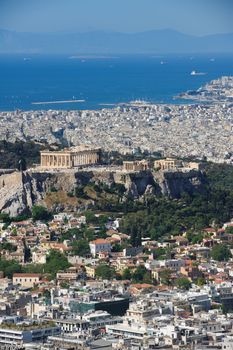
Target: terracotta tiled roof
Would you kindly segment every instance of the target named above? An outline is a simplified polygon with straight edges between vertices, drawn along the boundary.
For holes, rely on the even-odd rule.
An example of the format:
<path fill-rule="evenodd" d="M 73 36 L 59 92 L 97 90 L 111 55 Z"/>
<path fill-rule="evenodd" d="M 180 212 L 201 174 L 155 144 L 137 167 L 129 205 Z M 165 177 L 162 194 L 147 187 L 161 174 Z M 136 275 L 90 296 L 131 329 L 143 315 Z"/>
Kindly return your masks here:
<path fill-rule="evenodd" d="M 131 286 L 132 288 L 141 289 L 151 288 L 155 288 L 155 286 L 151 284 L 141 283 L 143 284 L 132 284 Z"/>
<path fill-rule="evenodd" d="M 99 238 L 101 239 L 97 239 L 90 242 L 90 243 L 95 244 L 108 244 L 109 242 L 107 240 L 103 239 Z"/>
<path fill-rule="evenodd" d="M 38 277 L 42 276 L 40 274 L 30 273 L 17 273 L 13 274 L 13 277 L 21 277 L 25 278 L 30 277 L 28 278 L 33 277 Z"/>

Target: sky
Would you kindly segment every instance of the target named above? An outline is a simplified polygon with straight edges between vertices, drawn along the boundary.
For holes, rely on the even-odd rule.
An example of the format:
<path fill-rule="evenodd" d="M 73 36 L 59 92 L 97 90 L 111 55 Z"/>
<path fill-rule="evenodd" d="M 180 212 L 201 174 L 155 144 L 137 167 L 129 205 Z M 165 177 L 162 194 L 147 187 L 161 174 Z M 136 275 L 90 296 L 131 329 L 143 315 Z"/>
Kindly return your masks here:
<path fill-rule="evenodd" d="M 73 32 L 94 31 L 99 30 L 103 31 L 136 32 L 160 29 L 173 29 L 181 32 L 198 36 L 219 33 L 224 33 L 233 32 L 233 0 L 0 0 L 0 28 L 5 29 L 24 32 Z"/>

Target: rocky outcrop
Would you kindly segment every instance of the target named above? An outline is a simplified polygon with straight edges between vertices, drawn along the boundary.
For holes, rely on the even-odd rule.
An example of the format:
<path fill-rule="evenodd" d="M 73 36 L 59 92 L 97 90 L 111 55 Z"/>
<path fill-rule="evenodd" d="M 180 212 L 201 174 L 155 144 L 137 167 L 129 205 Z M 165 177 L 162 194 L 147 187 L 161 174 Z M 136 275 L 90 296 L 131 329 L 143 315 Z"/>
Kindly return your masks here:
<path fill-rule="evenodd" d="M 74 172 L 68 172 L 64 173 L 60 172 L 53 173 L 47 172 L 34 172 L 27 171 L 23 172 L 15 172 L 11 174 L 0 176 L 0 211 L 3 211 L 7 213 L 11 216 L 16 216 L 30 210 L 33 204 L 43 203 L 45 197 L 47 192 L 54 190 L 69 192 L 72 192 L 76 186 L 77 180 Z"/>
<path fill-rule="evenodd" d="M 42 203 L 47 193 L 53 191 L 73 192 L 77 186 L 84 186 L 90 183 L 94 183 L 98 184 L 103 183 L 109 186 L 115 183 L 119 183 L 124 185 L 126 189 L 125 195 L 134 199 L 138 199 L 143 196 L 148 195 L 165 195 L 174 198 L 179 198 L 183 192 L 192 193 L 195 191 L 203 191 L 205 182 L 205 177 L 200 171 L 190 171 L 186 173 L 180 172 L 163 172 L 159 171 L 154 173 L 149 171 L 134 173 L 126 173 L 118 171 L 102 171 L 98 170 L 94 171 L 70 171 L 44 172 L 27 171 L 23 172 L 14 172 L 10 174 L 4 174 L 0 175 L 0 211 L 8 212 L 10 216 L 15 216 L 24 213 L 31 209 L 32 205 Z"/>
<path fill-rule="evenodd" d="M 161 194 L 173 198 L 180 198 L 182 193 L 186 193 L 191 194 L 195 192 L 203 192 L 206 183 L 206 179 L 204 173 L 200 171 L 195 170 L 191 170 L 186 172 L 181 171 L 175 172 L 168 172 L 158 171 L 154 173 L 154 180 L 157 184 L 160 190 Z"/>
<path fill-rule="evenodd" d="M 28 211 L 32 206 L 34 202 L 39 201 L 43 195 L 42 186 L 39 190 L 39 183 L 31 178 L 28 173 L 15 172 L 8 175 L 0 175 L 0 210 L 10 214 L 11 216 L 15 216 Z"/>
<path fill-rule="evenodd" d="M 158 190 L 156 190 L 156 184 L 154 181 L 153 174 L 149 171 L 141 171 L 143 172 L 133 173 L 122 173 L 119 179 L 119 176 L 115 175 L 114 179 L 116 183 L 121 183 L 125 186 L 126 190 L 126 195 L 129 197 L 134 198 L 138 198 L 144 195 L 145 194 L 158 194 Z"/>

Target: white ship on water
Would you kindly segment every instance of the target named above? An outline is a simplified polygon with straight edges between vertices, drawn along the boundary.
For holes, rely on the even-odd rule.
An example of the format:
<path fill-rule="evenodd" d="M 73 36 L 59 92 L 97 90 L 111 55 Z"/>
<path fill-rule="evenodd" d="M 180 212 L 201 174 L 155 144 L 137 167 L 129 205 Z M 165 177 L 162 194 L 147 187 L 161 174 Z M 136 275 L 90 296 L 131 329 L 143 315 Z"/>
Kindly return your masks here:
<path fill-rule="evenodd" d="M 195 70 L 193 70 L 190 74 L 190 75 L 195 76 L 202 76 L 207 74 L 208 73 L 202 72 L 198 72 Z"/>

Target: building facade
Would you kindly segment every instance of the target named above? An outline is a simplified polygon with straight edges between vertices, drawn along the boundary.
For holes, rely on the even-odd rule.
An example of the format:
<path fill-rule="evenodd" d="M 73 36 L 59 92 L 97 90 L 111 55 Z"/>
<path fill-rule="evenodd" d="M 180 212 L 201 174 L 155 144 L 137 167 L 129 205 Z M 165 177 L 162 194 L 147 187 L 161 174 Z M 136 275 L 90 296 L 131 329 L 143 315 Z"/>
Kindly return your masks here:
<path fill-rule="evenodd" d="M 90 242 L 89 244 L 91 253 L 93 257 L 96 257 L 99 252 L 106 252 L 110 253 L 111 251 L 111 245 L 107 240 L 103 239 L 97 239 L 95 240 Z"/>
<path fill-rule="evenodd" d="M 59 335 L 61 332 L 60 327 L 53 325 L 48 325 L 50 324 L 46 325 L 38 325 L 37 327 L 33 326 L 28 326 L 26 327 L 14 325 L 9 326 L 7 325 L 1 325 L 0 328 L 0 345 L 4 345 L 9 344 L 14 345 L 18 344 L 21 345 L 29 343 L 32 343 L 41 342 L 47 339 L 48 336 Z"/>
<path fill-rule="evenodd" d="M 13 285 L 20 285 L 25 288 L 32 288 L 40 282 L 41 276 L 40 274 L 28 273 L 15 273 L 13 276 Z"/>
<path fill-rule="evenodd" d="M 64 169 L 75 168 L 75 167 L 92 165 L 100 163 L 101 153 L 101 148 L 93 148 L 89 146 L 83 145 L 85 146 L 79 146 L 61 151 L 40 151 L 41 158 L 41 162 L 40 164 L 41 168 L 50 169 L 60 169 L 58 168 Z"/>

